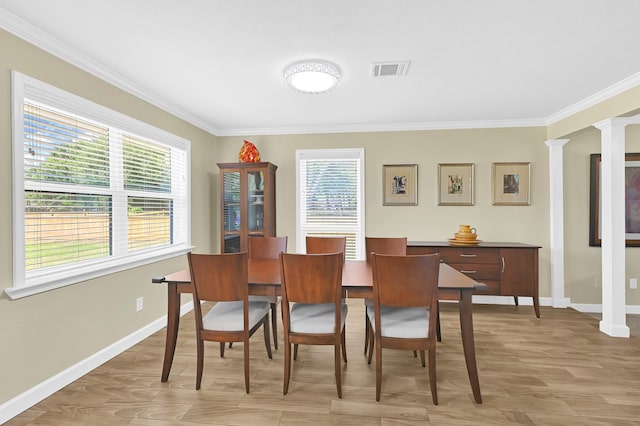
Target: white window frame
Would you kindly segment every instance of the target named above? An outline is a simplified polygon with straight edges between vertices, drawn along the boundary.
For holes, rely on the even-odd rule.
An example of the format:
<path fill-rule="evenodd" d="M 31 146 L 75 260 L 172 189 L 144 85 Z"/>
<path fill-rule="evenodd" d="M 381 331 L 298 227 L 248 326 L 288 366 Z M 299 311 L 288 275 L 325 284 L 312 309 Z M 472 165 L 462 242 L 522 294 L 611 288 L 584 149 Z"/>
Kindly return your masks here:
<path fill-rule="evenodd" d="M 365 198 L 365 167 L 364 148 L 344 148 L 340 149 L 324 149 L 296 150 L 296 246 L 299 253 L 306 253 L 306 239 L 307 231 L 311 229 L 303 225 L 302 204 L 305 198 L 302 192 L 300 164 L 301 160 L 326 159 L 354 159 L 358 160 L 360 170 L 358 183 L 359 187 L 359 196 L 357 213 L 358 223 L 357 227 L 350 226 L 346 227 L 342 226 L 329 228 L 313 227 L 317 231 L 330 230 L 335 232 L 340 231 L 353 231 L 356 235 L 356 240 L 355 255 L 357 260 L 365 260 L 365 254 L 364 240 L 365 232 L 365 218 L 364 214 Z"/>
<path fill-rule="evenodd" d="M 190 191 L 191 145 L 190 141 L 100 105 L 18 72 L 12 70 L 12 128 L 13 150 L 13 286 L 5 289 L 5 293 L 12 299 L 23 297 L 91 279 L 184 254 L 191 250 L 190 209 Z M 93 260 L 30 271 L 26 271 L 25 262 L 25 230 L 24 131 L 24 104 L 25 100 L 43 104 L 77 116 L 121 130 L 171 148 L 173 153 L 184 159 L 184 166 L 180 173 L 179 182 L 172 179 L 172 184 L 179 184 L 182 188 L 181 195 L 173 195 L 174 207 L 174 241 L 166 246 L 130 252 L 114 246 L 114 255 Z"/>

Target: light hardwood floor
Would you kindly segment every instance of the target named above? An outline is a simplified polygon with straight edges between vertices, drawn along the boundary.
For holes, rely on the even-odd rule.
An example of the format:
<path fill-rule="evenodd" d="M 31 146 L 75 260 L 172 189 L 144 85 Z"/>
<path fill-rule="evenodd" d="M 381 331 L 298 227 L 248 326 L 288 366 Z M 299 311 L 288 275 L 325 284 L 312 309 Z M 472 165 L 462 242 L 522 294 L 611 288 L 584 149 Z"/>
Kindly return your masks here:
<path fill-rule="evenodd" d="M 636 329 L 629 339 L 608 337 L 598 331 L 598 319 L 570 309 L 541 308 L 541 319 L 536 319 L 531 306 L 508 306 L 474 305 L 475 340 L 483 404 L 474 403 L 467 376 L 461 344 L 457 305 L 442 302 L 443 341 L 437 348 L 437 378 L 440 405 L 432 406 L 427 371 L 410 352 L 385 350 L 383 354 L 383 382 L 381 402 L 375 403 L 375 361 L 369 366 L 362 353 L 364 312 L 363 300 L 350 300 L 347 327 L 348 364 L 343 366 L 343 399 L 336 398 L 331 347 L 300 347 L 299 359 L 294 364 L 289 395 L 282 396 L 283 364 L 283 342 L 271 361 L 266 357 L 261 330 L 251 340 L 251 394 L 245 394 L 242 370 L 242 344 L 236 344 L 220 359 L 217 344 L 207 344 L 202 390 L 195 391 L 196 358 L 193 313 L 187 314 L 181 323 L 175 360 L 169 381 L 161 384 L 160 379 L 165 331 L 161 331 L 83 377 L 10 421 L 6 425 L 130 425 L 149 426 L 172 425 L 426 425 L 640 425 L 640 340 Z"/>

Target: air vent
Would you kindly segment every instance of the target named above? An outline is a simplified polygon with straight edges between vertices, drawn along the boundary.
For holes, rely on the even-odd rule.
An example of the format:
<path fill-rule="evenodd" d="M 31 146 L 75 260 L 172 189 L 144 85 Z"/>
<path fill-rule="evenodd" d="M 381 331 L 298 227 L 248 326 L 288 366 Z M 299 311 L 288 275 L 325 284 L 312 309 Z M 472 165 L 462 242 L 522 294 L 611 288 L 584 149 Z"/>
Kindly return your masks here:
<path fill-rule="evenodd" d="M 406 75 L 411 61 L 404 61 L 402 62 L 380 62 L 372 64 L 372 77 L 393 76 L 397 76 Z"/>

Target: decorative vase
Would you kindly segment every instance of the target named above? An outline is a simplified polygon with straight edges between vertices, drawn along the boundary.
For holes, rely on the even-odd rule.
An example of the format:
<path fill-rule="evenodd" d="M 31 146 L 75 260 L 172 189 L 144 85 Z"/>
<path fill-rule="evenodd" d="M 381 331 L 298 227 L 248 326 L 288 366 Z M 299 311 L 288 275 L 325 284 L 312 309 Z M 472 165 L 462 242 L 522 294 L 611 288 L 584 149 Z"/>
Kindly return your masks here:
<path fill-rule="evenodd" d="M 251 141 L 244 140 L 243 146 L 242 146 L 238 156 L 239 162 L 245 163 L 252 162 L 260 162 L 260 156 L 259 152 L 253 143 L 249 142 Z"/>

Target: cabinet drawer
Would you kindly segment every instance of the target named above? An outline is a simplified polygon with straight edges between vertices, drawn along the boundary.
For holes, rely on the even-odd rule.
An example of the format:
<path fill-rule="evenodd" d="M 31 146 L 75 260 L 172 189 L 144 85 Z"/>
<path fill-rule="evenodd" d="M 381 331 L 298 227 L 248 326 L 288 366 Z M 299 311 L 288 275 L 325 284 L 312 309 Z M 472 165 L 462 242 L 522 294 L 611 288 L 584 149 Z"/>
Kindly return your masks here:
<path fill-rule="evenodd" d="M 444 247 L 439 249 L 441 260 L 448 264 L 461 263 L 479 263 L 500 264 L 500 253 L 499 249 L 468 247 L 470 248 L 462 247 Z"/>
<path fill-rule="evenodd" d="M 477 280 L 482 283 L 486 285 L 486 288 L 482 289 L 478 289 L 474 291 L 474 294 L 491 295 L 500 295 L 500 282 L 498 281 L 486 280 Z"/>
<path fill-rule="evenodd" d="M 500 281 L 500 266 L 492 264 L 477 264 L 467 263 L 463 264 L 459 263 L 449 263 L 449 267 L 450 266 L 477 281 L 488 280 L 493 280 Z"/>

